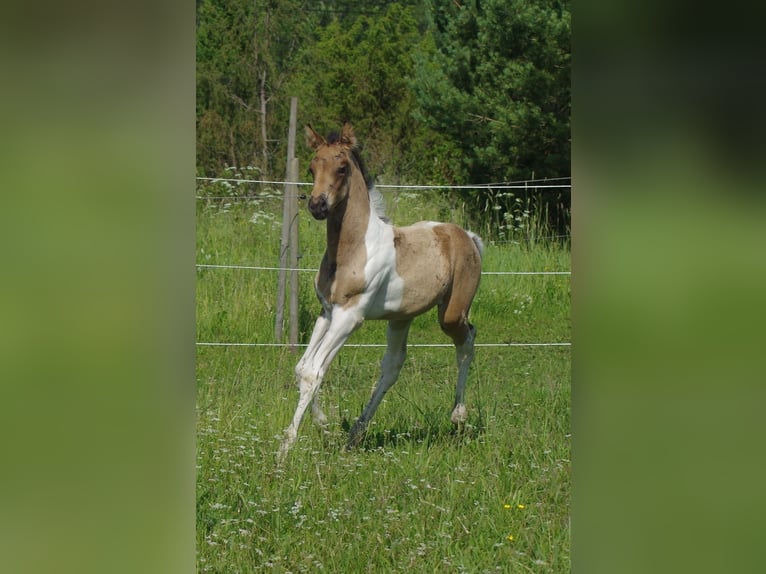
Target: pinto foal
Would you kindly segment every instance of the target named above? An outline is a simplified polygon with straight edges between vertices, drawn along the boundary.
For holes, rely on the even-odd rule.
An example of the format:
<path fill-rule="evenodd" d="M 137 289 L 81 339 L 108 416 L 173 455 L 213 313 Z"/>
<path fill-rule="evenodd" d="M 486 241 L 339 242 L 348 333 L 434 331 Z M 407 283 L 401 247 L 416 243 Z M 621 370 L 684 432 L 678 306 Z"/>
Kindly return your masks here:
<path fill-rule="evenodd" d="M 364 172 L 352 126 L 346 122 L 339 136 L 326 140 L 306 125 L 306 142 L 316 153 L 310 168 L 315 183 L 307 207 L 316 220 L 326 220 L 327 247 L 314 285 L 322 307 L 307 348 L 295 369 L 300 396 L 292 422 L 286 430 L 278 455 L 280 462 L 295 441 L 300 423 L 310 403 L 314 422 L 325 429 L 327 420 L 318 403 L 318 391 L 330 363 L 352 333 L 367 319 L 388 319 L 387 348 L 381 364 L 382 372 L 369 401 L 350 431 L 347 449 L 360 442 L 367 426 L 384 395 L 397 379 L 405 358 L 408 332 L 413 318 L 437 305 L 440 327 L 453 341 L 456 347 L 458 374 L 455 401 L 450 420 L 457 426 L 467 420 L 464 393 L 468 371 L 474 355 L 475 327 L 468 322 L 469 309 L 479 284 L 483 243 L 476 234 L 449 223 L 423 222 L 400 228 L 388 224 L 382 211 L 382 201 Z"/>

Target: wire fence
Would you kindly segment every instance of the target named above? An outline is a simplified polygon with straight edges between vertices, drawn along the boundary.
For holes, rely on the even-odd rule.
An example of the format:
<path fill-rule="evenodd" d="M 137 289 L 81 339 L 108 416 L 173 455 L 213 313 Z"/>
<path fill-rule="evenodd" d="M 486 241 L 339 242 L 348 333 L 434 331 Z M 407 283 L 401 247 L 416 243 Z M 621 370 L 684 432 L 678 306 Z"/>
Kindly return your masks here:
<path fill-rule="evenodd" d="M 282 343 L 252 343 L 230 342 L 197 342 L 196 346 L 221 347 L 306 347 L 309 345 L 302 342 L 298 344 Z M 539 343 L 515 343 L 511 342 L 505 343 L 475 343 L 474 347 L 571 347 L 571 342 Z M 408 343 L 407 348 L 454 348 L 453 344 L 444 343 L 442 344 L 419 343 L 412 344 Z M 386 348 L 387 344 L 354 344 L 350 343 L 344 345 L 344 348 Z"/>
<path fill-rule="evenodd" d="M 459 185 L 397 185 L 379 184 L 375 186 L 379 190 L 413 190 L 444 189 L 467 190 L 550 189 L 571 189 L 571 184 L 554 184 L 548 182 L 572 179 L 569 176 L 542 180 L 530 180 L 489 184 Z M 230 269 L 255 271 L 318 272 L 318 268 L 298 268 L 228 264 L 196 264 L 196 269 Z M 195 344 L 200 347 L 294 348 L 307 346 L 307 344 L 281 343 L 231 342 L 199 342 Z M 550 342 L 538 343 L 516 342 L 498 342 L 494 343 L 476 343 L 475 347 L 496 348 L 571 348 L 571 342 Z M 198 181 L 234 183 L 238 185 L 243 184 L 312 186 L 312 182 L 293 182 L 253 179 L 197 177 Z M 571 276 L 571 271 L 482 271 L 482 275 L 511 276 Z M 285 195 L 266 193 L 262 195 L 238 195 L 224 196 L 196 195 L 197 200 L 258 200 L 283 199 Z M 408 348 L 453 348 L 455 345 L 444 343 L 408 344 Z M 350 348 L 385 348 L 386 344 L 350 344 L 343 345 Z M 305 200 L 306 194 L 300 194 L 294 197 Z M 568 238 L 567 236 L 556 236 L 556 238 Z"/>
<path fill-rule="evenodd" d="M 257 266 L 219 264 L 218 264 L 196 264 L 196 268 L 225 269 L 234 269 L 264 271 L 279 271 L 316 272 L 320 270 L 316 268 L 287 268 L 279 267 Z M 571 275 L 571 271 L 486 271 L 482 271 L 482 275 Z"/>
<path fill-rule="evenodd" d="M 375 188 L 383 192 L 391 190 L 408 190 L 419 191 L 431 189 L 493 190 L 513 189 L 523 189 L 528 191 L 538 189 L 571 189 L 571 183 L 563 183 L 555 184 L 550 182 L 571 180 L 570 175 L 561 177 L 482 184 L 459 185 L 455 186 L 443 185 L 397 185 L 377 184 Z M 248 201 L 258 202 L 279 201 L 286 198 L 304 200 L 308 198 L 304 192 L 296 195 L 269 191 L 261 191 L 255 194 L 239 195 L 196 195 L 195 200 L 235 202 Z M 289 182 L 285 181 L 237 178 L 225 178 L 203 177 L 196 177 L 197 181 L 214 183 L 221 182 L 240 184 L 251 184 L 285 186 L 289 185 L 302 186 L 312 186 L 311 182 Z M 500 239 L 494 240 L 494 244 L 517 244 L 522 241 L 532 241 L 571 240 L 571 234 L 544 235 L 535 234 L 527 236 L 515 236 L 511 239 Z"/>
<path fill-rule="evenodd" d="M 376 184 L 375 188 L 380 191 L 391 190 L 487 190 L 493 191 L 498 190 L 521 189 L 525 190 L 548 189 L 571 189 L 571 183 L 545 183 L 552 181 L 556 181 L 570 178 L 555 178 L 547 180 L 527 180 L 519 182 L 508 182 L 484 184 L 446 185 L 384 184 Z M 238 178 L 196 177 L 197 181 L 204 181 L 212 183 L 223 182 L 238 184 L 251 184 L 285 186 L 313 186 L 312 182 L 295 182 Z M 278 199 L 284 196 L 268 194 L 264 196 L 206 195 L 197 195 L 195 199 L 207 199 L 211 200 L 228 199 L 238 200 L 253 199 Z M 303 199 L 306 195 L 300 194 L 296 197 Z"/>
<path fill-rule="evenodd" d="M 376 189 L 501 189 L 543 189 L 548 188 L 567 189 L 571 188 L 571 184 L 552 184 L 547 182 L 572 179 L 568 177 L 555 178 L 479 184 L 448 185 L 432 184 L 419 185 L 411 184 L 375 184 Z M 313 182 L 293 182 L 274 180 L 265 180 L 242 178 L 222 178 L 197 176 L 196 181 L 264 184 L 284 186 L 288 185 L 305 186 L 312 186 Z"/>
<path fill-rule="evenodd" d="M 264 348 L 287 348 L 306 347 L 308 344 L 277 343 L 236 342 L 195 342 L 198 347 L 241 347 Z M 519 342 L 495 342 L 493 343 L 476 343 L 475 347 L 494 348 L 512 348 L 516 347 L 533 348 L 548 348 L 552 347 L 565 348 L 571 347 L 571 342 L 545 342 L 541 343 Z M 311 268 L 289 268 L 258 266 L 230 265 L 197 264 L 196 268 L 219 269 L 234 269 L 260 271 L 284 271 L 315 272 L 319 269 Z M 517 275 L 521 276 L 538 275 L 561 275 L 570 276 L 572 271 L 546 271 L 522 272 L 496 271 L 494 272 L 482 272 L 482 275 Z M 451 348 L 455 345 L 444 343 L 425 343 L 421 344 L 407 344 L 408 348 Z M 353 348 L 385 348 L 387 344 L 345 344 L 344 347 Z"/>

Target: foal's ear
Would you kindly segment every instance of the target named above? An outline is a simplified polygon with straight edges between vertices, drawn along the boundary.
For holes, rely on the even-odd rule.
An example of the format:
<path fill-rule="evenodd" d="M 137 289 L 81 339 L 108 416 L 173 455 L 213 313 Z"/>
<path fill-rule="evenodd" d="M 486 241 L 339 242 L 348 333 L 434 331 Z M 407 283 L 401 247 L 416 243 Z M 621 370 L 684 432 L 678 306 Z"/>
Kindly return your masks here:
<path fill-rule="evenodd" d="M 308 123 L 305 127 L 306 140 L 306 144 L 315 151 L 322 145 L 327 144 L 323 137 L 316 132 Z"/>
<path fill-rule="evenodd" d="M 340 142 L 344 144 L 348 145 L 352 148 L 356 146 L 357 142 L 351 123 L 347 122 L 343 126 L 341 133 Z"/>

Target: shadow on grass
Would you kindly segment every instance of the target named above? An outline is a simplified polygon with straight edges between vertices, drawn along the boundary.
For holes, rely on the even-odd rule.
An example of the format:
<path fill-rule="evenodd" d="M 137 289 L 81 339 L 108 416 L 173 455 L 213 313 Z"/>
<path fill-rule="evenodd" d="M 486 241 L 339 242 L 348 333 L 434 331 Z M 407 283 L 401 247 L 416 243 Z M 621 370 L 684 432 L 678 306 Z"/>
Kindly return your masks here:
<path fill-rule="evenodd" d="M 371 451 L 383 448 L 394 448 L 411 445 L 424 445 L 428 448 L 439 445 L 459 445 L 465 442 L 474 440 L 485 433 L 485 427 L 483 419 L 479 416 L 469 419 L 468 423 L 456 427 L 450 423 L 434 423 L 424 427 L 407 427 L 402 421 L 392 428 L 380 429 L 368 429 L 362 441 L 356 449 L 367 451 Z M 345 417 L 342 421 L 341 426 L 347 437 L 351 427 L 351 422 Z"/>

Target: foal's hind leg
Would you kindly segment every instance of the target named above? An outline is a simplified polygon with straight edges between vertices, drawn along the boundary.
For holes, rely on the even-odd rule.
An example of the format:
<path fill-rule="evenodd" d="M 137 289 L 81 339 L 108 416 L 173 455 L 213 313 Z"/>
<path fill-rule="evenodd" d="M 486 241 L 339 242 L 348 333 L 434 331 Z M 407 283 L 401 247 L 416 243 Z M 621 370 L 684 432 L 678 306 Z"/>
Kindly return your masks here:
<path fill-rule="evenodd" d="M 451 416 L 451 420 L 455 425 L 459 425 L 467 421 L 467 410 L 464 402 L 465 388 L 469 370 L 471 364 L 474 356 L 474 343 L 476 330 L 473 325 L 468 324 L 469 332 L 465 340 L 462 344 L 456 344 L 456 355 L 458 367 L 458 378 L 456 390 L 455 404 Z"/>
<path fill-rule="evenodd" d="M 476 328 L 467 321 L 468 307 L 456 308 L 451 305 L 454 301 L 439 307 L 439 319 L 442 330 L 451 337 L 455 345 L 458 370 L 458 378 L 456 388 L 455 402 L 451 416 L 451 421 L 457 426 L 467 421 L 467 411 L 464 400 L 465 388 L 469 370 L 474 356 L 474 343 L 476 332 Z"/>
<path fill-rule="evenodd" d="M 397 379 L 405 359 L 408 334 L 412 319 L 400 321 L 389 320 L 387 332 L 387 349 L 381 363 L 382 373 L 375 387 L 371 398 L 359 418 L 354 424 L 350 432 L 347 449 L 352 447 L 359 443 L 364 435 L 364 431 L 379 405 L 384 395 Z"/>

